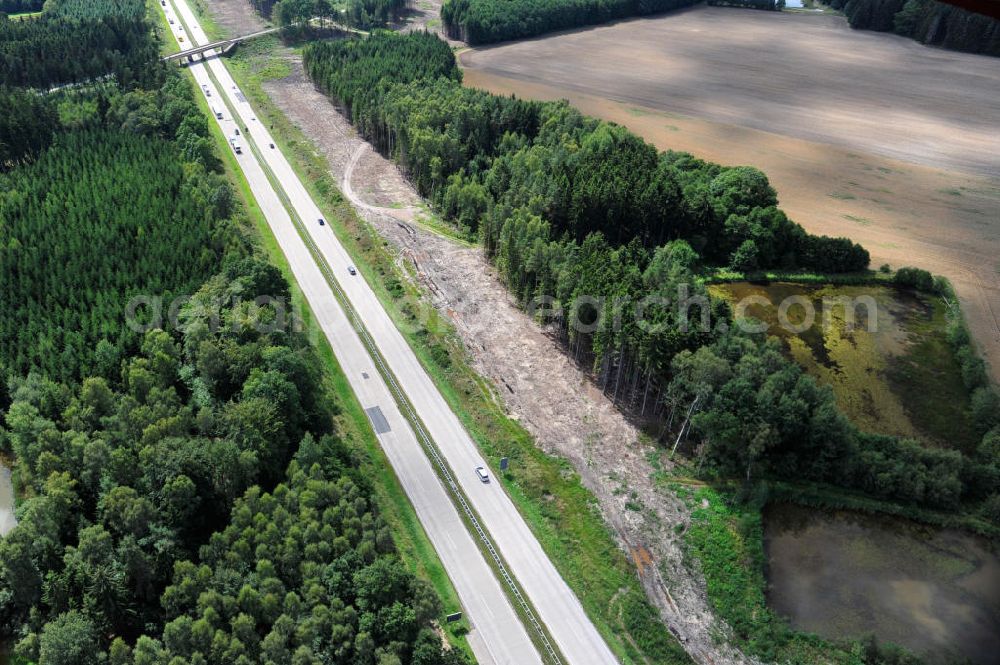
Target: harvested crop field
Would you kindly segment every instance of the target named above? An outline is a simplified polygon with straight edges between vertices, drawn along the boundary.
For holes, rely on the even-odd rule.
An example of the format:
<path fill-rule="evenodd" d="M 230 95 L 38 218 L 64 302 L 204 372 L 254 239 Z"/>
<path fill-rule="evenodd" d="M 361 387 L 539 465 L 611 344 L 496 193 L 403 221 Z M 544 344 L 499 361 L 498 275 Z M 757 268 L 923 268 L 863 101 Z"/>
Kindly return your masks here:
<path fill-rule="evenodd" d="M 850 30 L 842 17 L 700 7 L 695 9 L 466 52 L 461 58 L 467 69 L 603 96 L 652 108 L 668 109 L 691 116 L 838 145 L 932 166 L 1000 174 L 1000 69 L 996 59 L 928 48 L 906 39 L 871 32 Z"/>
<path fill-rule="evenodd" d="M 932 49 L 892 35 L 850 30 L 842 17 L 700 7 L 689 10 L 461 53 L 466 85 L 537 99 L 566 99 L 586 113 L 625 125 L 662 149 L 682 150 L 722 164 L 753 164 L 767 173 L 778 192 L 782 207 L 811 232 L 850 237 L 870 249 L 874 264 L 917 265 L 951 278 L 977 341 L 991 365 L 993 379 L 1000 380 L 1000 129 L 1000 68 L 996 59 Z"/>

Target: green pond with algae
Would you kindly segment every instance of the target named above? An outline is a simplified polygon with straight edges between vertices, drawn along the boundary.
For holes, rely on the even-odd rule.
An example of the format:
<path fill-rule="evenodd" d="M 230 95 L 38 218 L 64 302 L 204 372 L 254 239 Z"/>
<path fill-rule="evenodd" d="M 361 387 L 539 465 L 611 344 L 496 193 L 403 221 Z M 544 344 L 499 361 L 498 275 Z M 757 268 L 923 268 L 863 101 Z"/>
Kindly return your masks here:
<path fill-rule="evenodd" d="M 839 408 L 864 431 L 916 438 L 928 444 L 971 451 L 979 442 L 969 417 L 969 395 L 962 381 L 960 369 L 947 339 L 947 306 L 942 299 L 882 285 L 842 286 L 820 286 L 781 282 L 761 283 L 739 282 L 710 285 L 710 292 L 736 306 L 737 314 L 766 323 L 768 334 L 781 338 L 787 354 L 820 382 L 833 388 Z"/>

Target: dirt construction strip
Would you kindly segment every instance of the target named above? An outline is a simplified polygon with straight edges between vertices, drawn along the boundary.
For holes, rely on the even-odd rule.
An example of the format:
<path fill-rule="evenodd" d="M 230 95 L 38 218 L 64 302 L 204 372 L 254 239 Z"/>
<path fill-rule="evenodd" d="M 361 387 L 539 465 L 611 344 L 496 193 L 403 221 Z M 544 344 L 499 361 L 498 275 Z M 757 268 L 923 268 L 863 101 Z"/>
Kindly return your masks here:
<path fill-rule="evenodd" d="M 373 151 L 371 145 L 364 141 L 360 141 L 351 157 L 340 181 L 342 194 L 350 201 L 357 211 L 369 214 L 386 216 L 403 223 L 412 222 L 419 210 L 413 206 L 407 206 L 395 208 L 369 204 L 354 190 L 353 182 L 359 162 L 369 153 Z"/>
<path fill-rule="evenodd" d="M 702 581 L 684 565 L 680 542 L 672 527 L 687 522 L 687 510 L 677 498 L 658 489 L 651 478 L 654 470 L 646 457 L 654 451 L 640 444 L 637 431 L 568 359 L 557 344 L 514 305 L 479 249 L 463 246 L 436 235 L 411 222 L 421 201 L 393 164 L 370 149 L 335 107 L 309 83 L 296 61 L 292 76 L 266 83 L 264 88 L 285 114 L 307 134 L 327 160 L 344 193 L 398 253 L 399 260 L 411 262 L 435 307 L 453 321 L 479 372 L 498 386 L 509 414 L 520 421 L 546 451 L 568 459 L 598 499 L 602 515 L 619 537 L 619 544 L 637 563 L 643 585 L 665 620 L 698 662 L 721 665 L 754 662 L 739 653 L 715 643 L 711 634 L 719 626 L 708 606 Z M 625 509 L 628 501 L 644 506 L 642 512 Z"/>

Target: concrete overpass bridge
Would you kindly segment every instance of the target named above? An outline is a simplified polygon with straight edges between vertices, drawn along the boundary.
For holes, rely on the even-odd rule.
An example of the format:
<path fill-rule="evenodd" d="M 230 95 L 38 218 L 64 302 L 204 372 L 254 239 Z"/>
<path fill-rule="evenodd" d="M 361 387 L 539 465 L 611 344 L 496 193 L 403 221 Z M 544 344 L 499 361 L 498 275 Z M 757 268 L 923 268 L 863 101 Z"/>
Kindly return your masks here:
<path fill-rule="evenodd" d="M 199 46 L 162 57 L 163 61 L 185 61 L 195 55 L 201 54 L 211 50 L 217 50 L 224 55 L 241 42 L 281 31 L 281 27 L 273 27 L 264 30 Z M 363 36 L 367 36 L 369 32 L 327 20 L 313 19 L 307 22 L 314 26 L 324 28 L 331 28 L 342 32 L 355 34 Z M 291 24 L 294 26 L 302 24 Z"/>
<path fill-rule="evenodd" d="M 223 54 L 227 53 L 238 43 L 277 32 L 281 29 L 276 27 L 241 36 L 223 40 L 185 50 L 162 57 L 164 61 L 185 60 L 192 56 L 204 53 L 213 50 L 217 50 Z"/>

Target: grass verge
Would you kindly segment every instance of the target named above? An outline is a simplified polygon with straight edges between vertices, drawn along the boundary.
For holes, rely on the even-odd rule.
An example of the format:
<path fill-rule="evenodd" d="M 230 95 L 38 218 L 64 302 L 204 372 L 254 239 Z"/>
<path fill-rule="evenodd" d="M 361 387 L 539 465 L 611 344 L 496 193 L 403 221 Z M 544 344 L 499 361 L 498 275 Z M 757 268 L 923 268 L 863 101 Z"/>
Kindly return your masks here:
<path fill-rule="evenodd" d="M 622 663 L 689 663 L 689 659 L 662 623 L 656 610 L 649 604 L 633 568 L 600 515 L 594 498 L 568 463 L 542 453 L 529 433 L 505 414 L 490 385 L 476 373 L 453 327 L 424 302 L 412 276 L 405 273 L 376 231 L 358 217 L 342 197 L 323 157 L 298 128 L 286 119 L 261 86 L 278 66 L 260 59 L 282 59 L 283 55 L 260 48 L 251 53 L 239 52 L 230 62 L 230 71 L 262 120 L 270 124 L 272 134 L 344 245 L 446 399 L 492 465 L 497 466 L 501 456 L 511 459 L 512 469 L 499 478 L 556 567 L 579 598 L 591 619 Z"/>
<path fill-rule="evenodd" d="M 768 608 L 765 597 L 763 530 L 761 511 L 751 504 L 738 504 L 717 490 L 707 486 L 692 487 L 673 481 L 670 486 L 691 510 L 691 521 L 684 538 L 690 560 L 695 558 L 706 581 L 709 600 L 716 612 L 732 629 L 730 640 L 750 653 L 769 662 L 806 663 L 834 663 L 838 665 L 856 665 L 861 662 L 853 651 L 853 645 L 842 647 L 810 634 L 794 631 Z"/>
<path fill-rule="evenodd" d="M 334 296 L 349 318 L 353 320 L 364 345 L 392 390 L 396 400 L 415 432 L 420 433 L 419 440 L 429 458 L 437 462 L 437 472 L 444 486 L 451 489 L 456 508 L 460 508 L 459 514 L 470 534 L 477 531 L 474 522 L 478 520 L 462 491 L 455 484 L 449 475 L 453 472 L 442 459 L 434 444 L 425 433 L 426 429 L 406 395 L 399 388 L 396 380 L 382 358 L 379 350 L 363 328 L 358 317 L 337 284 L 329 265 L 316 248 L 278 181 L 264 161 L 252 139 L 247 136 L 247 146 L 256 156 L 272 185 L 289 213 L 293 223 L 322 272 Z M 536 612 L 517 580 L 503 574 L 507 565 L 485 537 L 474 540 L 498 579 L 509 581 L 505 589 L 519 618 L 528 630 L 528 634 L 546 663 L 557 661 L 558 656 L 547 628 L 535 619 Z M 224 102 L 232 113 L 232 109 L 227 100 Z M 219 83 L 210 72 L 217 88 Z"/>
<path fill-rule="evenodd" d="M 156 34 L 159 45 L 159 51 L 161 56 L 170 55 L 179 52 L 179 47 L 176 41 L 171 34 L 171 27 L 167 21 L 166 15 L 160 10 L 160 6 L 158 0 L 146 0 L 146 7 L 147 21 L 153 28 Z"/>
<path fill-rule="evenodd" d="M 192 8 L 195 15 L 198 19 L 202 29 L 207 37 L 214 42 L 228 37 L 227 31 L 220 26 L 215 20 L 208 8 L 205 0 L 188 0 L 189 4 Z M 244 11 L 253 11 L 248 5 Z"/>

